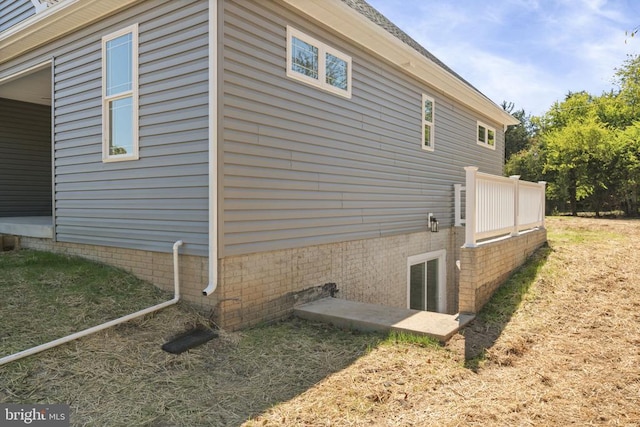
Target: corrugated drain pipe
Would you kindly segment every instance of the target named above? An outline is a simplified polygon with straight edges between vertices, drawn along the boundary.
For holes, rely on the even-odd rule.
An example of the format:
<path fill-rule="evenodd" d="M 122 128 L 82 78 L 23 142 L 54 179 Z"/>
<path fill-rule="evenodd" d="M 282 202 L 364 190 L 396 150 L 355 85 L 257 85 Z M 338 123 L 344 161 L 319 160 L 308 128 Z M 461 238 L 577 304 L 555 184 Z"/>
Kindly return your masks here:
<path fill-rule="evenodd" d="M 178 248 L 183 245 L 183 240 L 178 240 L 173 245 L 173 259 L 174 281 L 174 297 L 170 300 L 147 308 L 139 311 L 75 333 L 35 347 L 4 357 L 0 359 L 0 366 L 5 364 L 46 350 L 77 339 L 94 333 L 147 314 L 164 308 L 177 303 L 180 298 L 179 269 L 178 256 Z"/>

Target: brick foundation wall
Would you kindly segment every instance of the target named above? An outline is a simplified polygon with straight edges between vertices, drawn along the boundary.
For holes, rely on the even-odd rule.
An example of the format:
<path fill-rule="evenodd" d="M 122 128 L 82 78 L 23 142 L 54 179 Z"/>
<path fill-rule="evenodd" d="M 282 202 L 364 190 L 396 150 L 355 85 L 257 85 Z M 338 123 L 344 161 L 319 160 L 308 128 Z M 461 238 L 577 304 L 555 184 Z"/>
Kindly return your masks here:
<path fill-rule="evenodd" d="M 451 228 L 436 233 L 424 232 L 392 236 L 230 257 L 219 260 L 219 287 L 213 296 L 204 297 L 201 292 L 208 282 L 208 265 L 206 257 L 180 255 L 181 294 L 183 299 L 214 314 L 215 322 L 223 329 L 234 330 L 285 317 L 291 314 L 294 306 L 332 293 L 334 283 L 337 290 L 336 297 L 351 300 L 400 307 L 407 306 L 407 257 L 443 249 L 447 249 L 447 312 L 457 312 L 458 301 L 456 257 L 458 233 Z M 79 256 L 121 268 L 168 291 L 173 291 L 173 265 L 172 254 L 111 247 L 59 242 L 46 239 L 20 237 L 22 247 Z"/>
<path fill-rule="evenodd" d="M 165 291 L 173 292 L 174 287 L 173 278 L 173 257 L 171 253 L 163 253 L 103 246 L 58 242 L 46 239 L 27 237 L 20 237 L 21 247 L 76 256 L 112 265 L 127 271 L 142 279 L 151 282 Z M 202 295 L 202 290 L 208 283 L 208 258 L 188 255 L 179 255 L 179 261 L 181 297 L 202 309 L 213 309 L 218 301 L 215 295 L 207 297 Z"/>
<path fill-rule="evenodd" d="M 460 252 L 461 267 L 459 275 L 459 312 L 478 313 L 495 291 L 517 268 L 521 266 L 532 253 L 547 241 L 546 229 L 539 229 L 509 238 L 481 244 L 474 248 L 461 247 Z"/>
<path fill-rule="evenodd" d="M 331 244 L 231 257 L 221 260 L 220 281 L 220 322 L 225 328 L 236 329 L 287 316 L 292 312 L 293 306 L 320 297 L 329 291 L 322 286 L 329 283 L 335 283 L 338 290 L 336 297 L 349 300 L 400 307 L 407 307 L 407 260 L 409 256 L 443 249 L 447 249 L 447 305 L 451 313 L 457 309 L 457 292 L 454 287 L 455 273 L 455 261 L 452 249 L 454 241 L 452 229 L 444 229 L 437 233 L 424 232 Z"/>

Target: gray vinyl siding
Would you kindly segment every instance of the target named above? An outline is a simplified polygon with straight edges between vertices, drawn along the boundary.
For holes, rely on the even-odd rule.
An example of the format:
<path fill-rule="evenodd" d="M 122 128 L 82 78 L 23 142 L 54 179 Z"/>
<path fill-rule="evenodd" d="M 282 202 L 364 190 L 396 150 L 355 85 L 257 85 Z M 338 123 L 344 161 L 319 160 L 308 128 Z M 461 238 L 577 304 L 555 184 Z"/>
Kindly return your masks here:
<path fill-rule="evenodd" d="M 35 14 L 35 8 L 30 0 L 0 0 L 0 33 L 5 30 L 17 24 Z"/>
<path fill-rule="evenodd" d="M 22 57 L 24 66 L 54 56 L 55 207 L 56 237 L 58 241 L 121 247 L 170 253 L 174 241 L 181 239 L 186 243 L 180 251 L 187 254 L 208 255 L 208 2 L 203 0 L 170 2 L 153 0 L 137 3 L 133 7 Z M 102 163 L 101 50 L 101 37 L 133 24 L 139 23 L 139 161 Z M 9 70 L 21 69 L 13 62 L 4 66 Z"/>
<path fill-rule="evenodd" d="M 51 116 L 51 109 L 46 106 L 0 98 L 0 217 L 25 216 L 52 216 L 51 150 L 51 134 L 50 130 Z"/>
<path fill-rule="evenodd" d="M 226 1 L 224 13 L 223 83 L 221 99 L 222 125 L 223 193 L 221 198 L 222 250 L 225 256 L 406 233 L 425 230 L 428 212 L 433 212 L 444 229 L 453 223 L 454 183 L 464 183 L 464 166 L 473 165 L 488 173 L 501 174 L 504 140 L 501 126 L 402 73 L 399 69 L 372 56 L 274 2 L 246 2 Z M 353 57 L 353 97 L 346 99 L 286 77 L 286 25 L 291 25 Z M 421 149 L 421 93 L 426 93 L 435 99 L 435 153 Z M 497 145 L 495 151 L 476 144 L 476 120 L 496 127 Z"/>

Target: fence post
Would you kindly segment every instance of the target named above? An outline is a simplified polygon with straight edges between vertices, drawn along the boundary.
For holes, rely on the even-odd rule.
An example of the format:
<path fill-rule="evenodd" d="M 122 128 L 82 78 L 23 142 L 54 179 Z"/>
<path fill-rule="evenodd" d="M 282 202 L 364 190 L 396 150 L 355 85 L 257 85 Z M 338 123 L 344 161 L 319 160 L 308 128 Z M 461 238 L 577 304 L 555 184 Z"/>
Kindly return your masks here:
<path fill-rule="evenodd" d="M 472 166 L 468 166 L 464 168 L 466 172 L 466 195 L 465 218 L 465 247 L 476 247 L 477 208 L 476 197 L 477 188 L 476 187 L 476 175 L 479 168 Z"/>
<path fill-rule="evenodd" d="M 541 195 L 541 226 L 544 230 L 545 226 L 546 206 L 546 181 L 539 181 L 538 184 L 540 184 L 542 188 Z"/>
<path fill-rule="evenodd" d="M 519 236 L 519 183 L 520 175 L 513 175 L 508 178 L 514 180 L 514 211 L 513 228 L 510 236 Z"/>

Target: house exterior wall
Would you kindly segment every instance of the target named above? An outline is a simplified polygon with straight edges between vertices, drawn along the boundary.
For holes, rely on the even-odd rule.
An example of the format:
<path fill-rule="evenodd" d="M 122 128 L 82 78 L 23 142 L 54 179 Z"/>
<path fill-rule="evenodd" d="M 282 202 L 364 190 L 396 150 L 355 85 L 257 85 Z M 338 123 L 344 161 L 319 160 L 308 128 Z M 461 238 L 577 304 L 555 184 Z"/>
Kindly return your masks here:
<path fill-rule="evenodd" d="M 185 241 L 184 252 L 194 255 L 208 255 L 208 2 L 200 0 L 168 2 L 151 0 L 138 3 L 124 11 L 24 55 L 19 59 L 0 65 L 0 78 L 53 58 L 54 87 L 55 181 L 55 203 L 56 239 L 60 241 L 164 252 L 170 251 L 172 242 L 181 239 Z M 101 37 L 133 24 L 139 23 L 139 133 L 140 159 L 136 161 L 102 163 Z"/>
<path fill-rule="evenodd" d="M 398 67 L 388 64 L 320 27 L 313 21 L 297 14 L 275 2 L 224 1 L 221 101 L 221 157 L 224 161 L 220 205 L 221 253 L 224 257 L 425 231 L 428 213 L 433 212 L 444 229 L 453 224 L 453 183 L 464 183 L 464 166 L 472 164 L 489 173 L 502 174 L 504 138 L 501 126 L 404 74 Z M 288 24 L 353 57 L 353 91 L 350 100 L 286 77 L 286 28 Z M 421 102 L 422 92 L 435 98 L 435 152 L 428 152 L 421 149 Z M 477 119 L 495 126 L 497 135 L 496 151 L 476 144 Z"/>
<path fill-rule="evenodd" d="M 513 271 L 523 264 L 530 255 L 547 241 L 547 230 L 543 228 L 521 234 L 518 236 L 481 244 L 477 247 L 469 248 L 464 247 L 460 249 L 461 270 L 459 274 L 459 312 L 477 313 L 489 300 L 498 287 L 504 283 Z"/>
<path fill-rule="evenodd" d="M 335 297 L 349 300 L 407 308 L 407 257 L 445 248 L 448 254 L 453 254 L 453 234 L 451 229 L 440 233 L 420 232 L 337 243 L 333 243 L 244 255 L 227 257 L 221 261 L 220 274 L 220 300 L 219 321 L 225 328 L 234 329 L 250 326 L 266 321 L 283 318 L 291 314 L 294 306 L 329 294 L 324 287 L 328 284 L 335 284 L 338 291 Z M 454 314 L 457 310 L 457 293 L 453 263 L 448 263 L 447 274 L 447 311 Z"/>
<path fill-rule="evenodd" d="M 17 24 L 35 14 L 35 8 L 30 0 L 0 0 L 0 32 L 5 30 Z"/>
<path fill-rule="evenodd" d="M 453 227 L 454 183 L 464 184 L 464 166 L 477 165 L 482 172 L 502 174 L 504 134 L 500 125 L 403 72 L 400 64 L 390 64 L 278 2 L 219 0 L 218 110 L 219 177 L 219 289 L 213 297 L 202 297 L 201 290 L 207 282 L 208 226 L 208 49 L 207 0 L 173 1 L 148 0 L 0 66 L 0 78 L 53 58 L 54 88 L 55 209 L 56 241 L 23 238 L 23 246 L 79 255 L 122 267 L 165 288 L 171 289 L 171 243 L 184 239 L 181 260 L 187 278 L 185 298 L 199 305 L 215 308 L 219 325 L 231 330 L 288 315 L 295 304 L 319 294 L 326 283 L 335 283 L 342 298 L 401 307 L 407 306 L 407 257 L 446 248 L 447 254 L 447 312 L 458 309 L 455 260 L 459 236 Z M 140 161 L 102 163 L 101 92 L 101 37 L 135 23 L 139 23 Z M 288 24 L 352 57 L 352 98 L 339 97 L 286 77 L 286 29 Z M 421 139 L 423 93 L 435 99 L 435 152 L 423 151 Z M 496 128 L 495 151 L 476 143 L 478 120 Z M 440 233 L 427 232 L 427 213 L 434 213 L 441 225 Z"/>
<path fill-rule="evenodd" d="M 23 216 L 51 216 L 52 212 L 51 131 L 51 109 L 46 106 L 0 98 L 0 217 Z"/>

